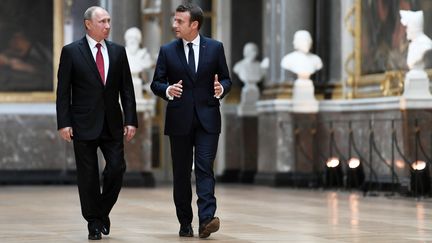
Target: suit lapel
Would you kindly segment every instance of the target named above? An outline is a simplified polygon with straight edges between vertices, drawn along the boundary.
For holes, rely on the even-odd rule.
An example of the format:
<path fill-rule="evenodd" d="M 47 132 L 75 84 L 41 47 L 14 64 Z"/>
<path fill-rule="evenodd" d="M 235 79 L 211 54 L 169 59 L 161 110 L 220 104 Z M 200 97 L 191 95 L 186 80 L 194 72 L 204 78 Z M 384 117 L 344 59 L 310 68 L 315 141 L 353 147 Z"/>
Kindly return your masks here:
<path fill-rule="evenodd" d="M 111 73 L 113 68 L 112 68 L 114 53 L 112 43 L 106 40 L 105 41 L 107 48 L 107 50 L 109 58 L 109 64 L 107 76 L 105 84 L 105 86 L 109 84 L 111 82 L 108 82 L 110 79 L 112 75 Z"/>
<path fill-rule="evenodd" d="M 205 60 L 207 47 L 206 46 L 206 39 L 201 34 L 200 38 L 199 57 L 198 61 L 197 76 L 202 68 L 204 60 Z"/>
<path fill-rule="evenodd" d="M 94 59 L 87 41 L 86 37 L 82 37 L 81 41 L 78 46 L 79 46 L 79 49 L 87 63 L 92 70 L 100 84 L 103 86 L 101 76 L 100 78 L 99 72 L 97 68 L 96 63 Z"/>
<path fill-rule="evenodd" d="M 184 69 L 185 69 L 192 80 L 195 81 L 196 77 L 196 74 L 192 73 L 192 71 L 189 67 L 186 60 L 184 48 L 182 39 L 178 39 L 176 50 L 180 60 L 183 65 Z"/>

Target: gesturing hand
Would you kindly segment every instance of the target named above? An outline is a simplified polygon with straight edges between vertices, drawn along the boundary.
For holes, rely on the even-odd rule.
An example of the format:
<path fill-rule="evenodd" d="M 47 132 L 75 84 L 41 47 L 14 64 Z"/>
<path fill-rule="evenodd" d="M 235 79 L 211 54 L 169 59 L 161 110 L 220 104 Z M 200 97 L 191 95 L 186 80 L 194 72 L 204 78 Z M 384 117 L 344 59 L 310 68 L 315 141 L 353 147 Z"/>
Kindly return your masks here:
<path fill-rule="evenodd" d="M 222 94 L 223 88 L 219 81 L 218 80 L 218 76 L 216 73 L 214 81 L 214 97 L 219 98 Z"/>
<path fill-rule="evenodd" d="M 178 81 L 180 82 L 174 84 L 169 87 L 168 92 L 169 95 L 172 96 L 179 98 L 181 97 L 182 93 L 182 80 Z"/>
<path fill-rule="evenodd" d="M 70 143 L 73 136 L 73 131 L 72 127 L 65 127 L 59 130 L 59 132 L 60 136 L 65 140 Z"/>

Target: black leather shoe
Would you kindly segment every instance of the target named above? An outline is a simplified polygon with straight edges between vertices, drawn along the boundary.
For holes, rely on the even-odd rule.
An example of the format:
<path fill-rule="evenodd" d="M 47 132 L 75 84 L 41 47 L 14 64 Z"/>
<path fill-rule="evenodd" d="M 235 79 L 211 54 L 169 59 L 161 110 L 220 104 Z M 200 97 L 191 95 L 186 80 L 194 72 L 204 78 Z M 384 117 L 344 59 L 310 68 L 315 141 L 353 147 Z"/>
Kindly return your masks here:
<path fill-rule="evenodd" d="M 220 226 L 220 221 L 218 217 L 214 217 L 202 223 L 199 228 L 199 237 L 202 238 L 206 238 L 210 236 L 210 234 L 218 231 Z"/>
<path fill-rule="evenodd" d="M 191 224 L 187 225 L 181 225 L 180 227 L 179 236 L 182 237 L 193 237 L 193 229 Z"/>
<path fill-rule="evenodd" d="M 89 232 L 88 237 L 89 240 L 101 240 L 102 238 L 101 233 L 98 231 L 92 231 L 94 232 Z"/>
<path fill-rule="evenodd" d="M 107 217 L 102 220 L 102 225 L 101 230 L 102 234 L 107 235 L 110 233 L 110 221 L 109 217 Z"/>

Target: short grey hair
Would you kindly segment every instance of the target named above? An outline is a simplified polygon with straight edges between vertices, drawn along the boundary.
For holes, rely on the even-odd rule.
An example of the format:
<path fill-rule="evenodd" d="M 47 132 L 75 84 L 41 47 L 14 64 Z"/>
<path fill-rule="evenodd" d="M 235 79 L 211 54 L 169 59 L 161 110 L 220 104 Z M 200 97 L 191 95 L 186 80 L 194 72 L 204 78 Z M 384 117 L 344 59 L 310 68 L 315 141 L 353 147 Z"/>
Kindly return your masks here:
<path fill-rule="evenodd" d="M 84 13 L 84 20 L 91 20 L 94 12 L 97 9 L 103 9 L 102 7 L 96 6 L 92 6 L 88 8 Z"/>

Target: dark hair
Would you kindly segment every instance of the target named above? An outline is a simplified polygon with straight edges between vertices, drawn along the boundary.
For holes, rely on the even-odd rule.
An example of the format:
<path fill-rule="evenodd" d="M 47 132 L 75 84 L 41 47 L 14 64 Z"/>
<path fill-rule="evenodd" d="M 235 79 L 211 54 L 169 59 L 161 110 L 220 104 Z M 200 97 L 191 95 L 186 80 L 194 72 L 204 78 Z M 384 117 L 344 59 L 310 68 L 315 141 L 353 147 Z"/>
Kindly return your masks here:
<path fill-rule="evenodd" d="M 188 2 L 180 5 L 176 8 L 176 12 L 189 12 L 190 14 L 190 20 L 191 24 L 193 21 L 198 21 L 198 31 L 201 27 L 203 22 L 203 11 L 198 5 Z"/>

